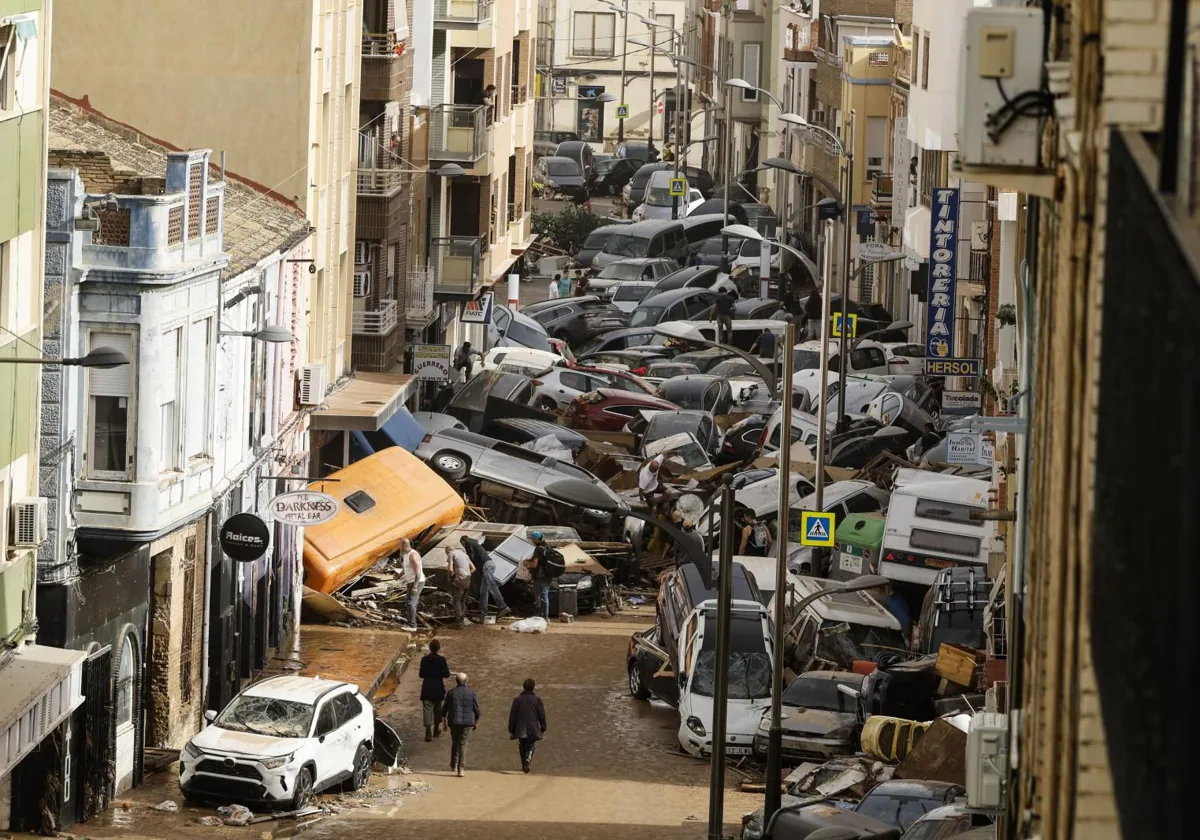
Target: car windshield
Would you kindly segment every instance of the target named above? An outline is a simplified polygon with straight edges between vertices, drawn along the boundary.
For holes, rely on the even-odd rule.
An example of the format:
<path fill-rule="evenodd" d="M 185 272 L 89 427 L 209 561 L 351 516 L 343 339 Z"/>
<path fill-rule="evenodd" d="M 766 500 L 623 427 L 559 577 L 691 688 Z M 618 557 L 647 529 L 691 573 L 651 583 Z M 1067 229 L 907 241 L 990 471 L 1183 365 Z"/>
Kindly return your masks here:
<path fill-rule="evenodd" d="M 230 730 L 286 738 L 303 738 L 308 736 L 314 710 L 313 705 L 277 698 L 240 695 L 229 704 L 215 721 L 215 725 Z"/>
<path fill-rule="evenodd" d="M 709 369 L 708 374 L 725 378 L 734 376 L 757 375 L 752 365 L 747 361 L 740 359 L 730 359 L 721 362 Z"/>
<path fill-rule="evenodd" d="M 850 685 L 849 682 L 820 678 L 807 678 L 801 677 L 793 681 L 782 694 L 782 701 L 784 705 L 846 713 L 857 713 L 856 700 L 838 690 L 838 684 Z"/>
<path fill-rule="evenodd" d="M 511 341 L 533 349 L 552 351 L 548 337 L 544 332 L 538 331 L 527 325 L 514 320 L 510 325 L 505 335 Z"/>
<path fill-rule="evenodd" d="M 631 257 L 641 257 L 646 256 L 649 240 L 628 234 L 618 233 L 609 238 L 604 248 L 604 252 L 613 255 Z"/>
<path fill-rule="evenodd" d="M 611 235 L 607 232 L 592 232 L 587 238 L 583 247 L 584 250 L 594 250 L 602 248 L 605 243 Z"/>
<path fill-rule="evenodd" d="M 694 410 L 708 410 L 708 406 L 704 405 L 705 397 L 708 391 L 706 385 L 697 386 L 694 381 L 681 381 L 668 387 L 660 388 L 659 396 L 674 403 L 683 409 Z M 694 425 L 695 421 L 685 416 L 681 418 L 674 416 L 673 421 L 677 424 Z M 689 430 L 681 426 L 673 431 L 682 431 Z"/>
<path fill-rule="evenodd" d="M 819 370 L 821 357 L 819 352 L 814 350 L 800 349 L 794 349 L 793 354 L 793 368 L 798 371 L 801 370 Z"/>
<path fill-rule="evenodd" d="M 635 310 L 630 317 L 629 326 L 634 327 L 645 325 L 653 325 L 659 322 L 666 307 L 660 306 L 651 306 L 647 307 L 643 306 Z"/>
<path fill-rule="evenodd" d="M 597 274 L 597 279 L 635 280 L 639 278 L 643 270 L 644 266 L 638 264 L 622 262 L 616 262 L 606 266 Z"/>
<path fill-rule="evenodd" d="M 548 174 L 552 176 L 577 176 L 582 174 L 582 170 L 578 163 L 572 160 L 566 159 L 561 160 L 551 160 L 546 165 Z"/>
<path fill-rule="evenodd" d="M 760 618 L 733 616 L 730 625 L 730 654 L 728 676 L 728 699 L 753 699 L 769 697 L 771 689 L 771 667 Z M 713 696 L 715 675 L 716 645 L 715 618 L 709 618 L 711 631 L 705 634 L 691 681 L 691 691 L 701 696 Z"/>
<path fill-rule="evenodd" d="M 817 655 L 821 658 L 836 662 L 873 661 L 878 654 L 886 652 L 905 652 L 906 648 L 904 637 L 901 631 L 889 628 L 825 621 L 822 626 L 820 643 Z M 796 542 L 800 541 L 799 530 L 794 531 L 788 527 Z"/>
<path fill-rule="evenodd" d="M 674 199 L 670 194 L 668 186 L 663 187 L 655 187 L 647 191 L 646 200 L 647 204 L 653 206 L 672 206 Z"/>
<path fill-rule="evenodd" d="M 613 301 L 639 301 L 643 299 L 650 290 L 651 286 L 647 284 L 628 283 L 618 286 L 613 296 Z"/>
<path fill-rule="evenodd" d="M 910 825 L 926 813 L 945 804 L 941 799 L 892 796 L 885 794 L 874 794 L 868 796 L 861 801 L 855 810 L 860 813 L 891 825 L 897 825 L 905 832 Z"/>
<path fill-rule="evenodd" d="M 653 416 L 644 434 L 644 442 L 648 443 L 668 437 L 675 434 L 687 432 L 694 434 L 699 437 L 702 426 L 694 415 L 681 415 L 666 413 L 658 413 Z"/>

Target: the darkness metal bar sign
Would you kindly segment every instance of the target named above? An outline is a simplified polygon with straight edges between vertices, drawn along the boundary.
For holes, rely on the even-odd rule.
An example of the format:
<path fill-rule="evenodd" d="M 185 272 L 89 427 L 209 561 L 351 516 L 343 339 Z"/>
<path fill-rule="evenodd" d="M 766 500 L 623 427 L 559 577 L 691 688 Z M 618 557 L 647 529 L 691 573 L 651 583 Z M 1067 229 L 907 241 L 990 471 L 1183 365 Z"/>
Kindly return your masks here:
<path fill-rule="evenodd" d="M 947 358 L 953 356 L 955 320 L 954 314 L 957 265 L 959 188 L 938 187 L 933 189 L 930 228 L 929 288 L 927 308 L 926 359 Z"/>

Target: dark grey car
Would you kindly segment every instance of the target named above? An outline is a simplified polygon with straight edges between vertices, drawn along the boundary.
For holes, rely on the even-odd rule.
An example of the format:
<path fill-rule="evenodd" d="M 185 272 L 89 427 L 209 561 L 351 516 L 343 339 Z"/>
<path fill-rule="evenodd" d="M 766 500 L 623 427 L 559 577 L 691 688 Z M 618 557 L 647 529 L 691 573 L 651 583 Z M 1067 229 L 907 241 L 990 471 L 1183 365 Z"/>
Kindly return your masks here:
<path fill-rule="evenodd" d="M 599 334 L 627 326 L 628 316 L 609 301 L 593 296 L 578 297 L 543 301 L 523 307 L 521 312 L 537 321 L 550 336 L 563 340 L 572 346 L 586 341 Z"/>
<path fill-rule="evenodd" d="M 667 321 L 700 319 L 709 311 L 716 298 L 716 294 L 708 290 L 685 288 L 671 291 L 657 293 L 645 298 L 630 315 L 628 326 L 633 327 L 654 326 Z"/>

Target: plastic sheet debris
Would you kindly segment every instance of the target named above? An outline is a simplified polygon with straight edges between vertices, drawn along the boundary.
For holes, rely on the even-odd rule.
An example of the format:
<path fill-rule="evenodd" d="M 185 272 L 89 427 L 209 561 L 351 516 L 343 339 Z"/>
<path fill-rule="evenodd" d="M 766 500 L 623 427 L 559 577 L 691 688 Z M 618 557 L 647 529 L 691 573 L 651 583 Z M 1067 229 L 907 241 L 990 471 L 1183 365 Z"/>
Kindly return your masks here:
<path fill-rule="evenodd" d="M 510 629 L 522 633 L 544 633 L 548 628 L 548 622 L 543 618 L 538 616 L 522 619 L 512 623 Z"/>
<path fill-rule="evenodd" d="M 520 445 L 519 447 L 569 463 L 574 463 L 574 459 L 570 450 L 566 449 L 555 435 L 549 434 Z"/>
<path fill-rule="evenodd" d="M 220 818 L 223 824 L 234 826 L 245 826 L 253 819 L 254 815 L 249 809 L 242 805 L 234 804 L 232 805 L 222 806 L 217 809 L 217 814 Z"/>
<path fill-rule="evenodd" d="M 224 824 L 219 817 L 211 816 L 205 816 L 197 819 L 197 824 L 208 826 L 220 826 Z"/>
<path fill-rule="evenodd" d="M 162 812 L 173 813 L 178 811 L 178 804 L 171 800 L 165 800 L 154 806 L 153 805 L 153 810 Z"/>

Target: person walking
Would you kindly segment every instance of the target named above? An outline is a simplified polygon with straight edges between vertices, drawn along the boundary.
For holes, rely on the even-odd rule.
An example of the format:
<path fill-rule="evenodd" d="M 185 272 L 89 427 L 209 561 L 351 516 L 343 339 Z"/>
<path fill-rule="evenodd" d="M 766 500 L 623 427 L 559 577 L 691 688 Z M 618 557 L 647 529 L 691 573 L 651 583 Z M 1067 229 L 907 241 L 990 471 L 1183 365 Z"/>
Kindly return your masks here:
<path fill-rule="evenodd" d="M 466 748 L 470 733 L 476 730 L 481 714 L 477 696 L 473 689 L 468 686 L 468 674 L 460 672 L 455 675 L 456 686 L 447 693 L 443 705 L 443 715 L 450 729 L 451 735 L 451 770 L 456 772 L 459 777 L 464 777 Z"/>
<path fill-rule="evenodd" d="M 523 682 L 523 691 L 513 701 L 511 706 L 508 727 L 511 740 L 517 740 L 522 769 L 527 775 L 530 771 L 532 759 L 537 742 L 543 737 L 547 730 L 545 708 L 542 700 L 535 692 L 535 682 L 531 677 Z"/>
<path fill-rule="evenodd" d="M 422 657 L 419 667 L 419 678 L 423 681 L 420 695 L 425 731 L 425 741 L 429 742 L 440 735 L 443 724 L 442 705 L 445 699 L 446 691 L 443 680 L 451 676 L 447 661 L 440 653 L 440 641 L 434 638 L 429 644 L 429 653 Z"/>
<path fill-rule="evenodd" d="M 559 298 L 567 298 L 571 296 L 572 286 L 570 275 L 559 275 L 558 281 L 559 283 Z"/>
<path fill-rule="evenodd" d="M 409 538 L 402 538 L 400 545 L 402 567 L 407 588 L 407 625 L 403 628 L 410 631 L 417 631 L 417 614 L 420 594 L 426 582 L 421 555 L 412 547 Z"/>
<path fill-rule="evenodd" d="M 716 298 L 708 313 L 708 320 L 718 322 L 718 344 L 730 344 L 732 340 L 732 324 L 735 307 L 735 301 L 725 288 L 720 289 Z"/>
<path fill-rule="evenodd" d="M 476 569 L 469 556 L 463 548 L 456 547 L 450 550 L 448 554 L 447 573 L 450 579 L 450 594 L 455 615 L 460 627 L 465 627 L 467 623 L 466 612 L 466 596 L 470 586 L 472 576 Z"/>
<path fill-rule="evenodd" d="M 473 371 L 473 367 L 472 356 L 476 356 L 482 359 L 482 353 L 472 347 L 470 341 L 464 341 L 462 345 L 456 350 L 453 359 L 453 365 L 456 371 L 462 371 L 464 374 L 463 381 L 465 382 L 471 378 Z"/>
<path fill-rule="evenodd" d="M 538 529 L 529 533 L 535 547 L 533 555 L 525 564 L 530 571 L 542 617 L 548 621 L 550 617 L 549 592 L 551 584 L 565 569 L 564 559 L 560 551 L 545 542 L 543 533 Z"/>
<path fill-rule="evenodd" d="M 742 529 L 739 550 L 739 555 L 764 557 L 769 555 L 772 542 L 772 536 L 769 529 L 765 523 L 759 521 L 752 511 L 747 511 L 745 525 Z"/>
<path fill-rule="evenodd" d="M 481 621 L 486 621 L 489 599 L 489 595 L 494 598 L 498 606 L 498 618 L 503 617 L 511 613 L 500 591 L 499 585 L 495 578 L 495 561 L 488 553 L 481 543 L 464 535 L 460 540 L 472 563 L 481 570 L 482 578 L 480 589 L 479 601 L 481 613 Z"/>

